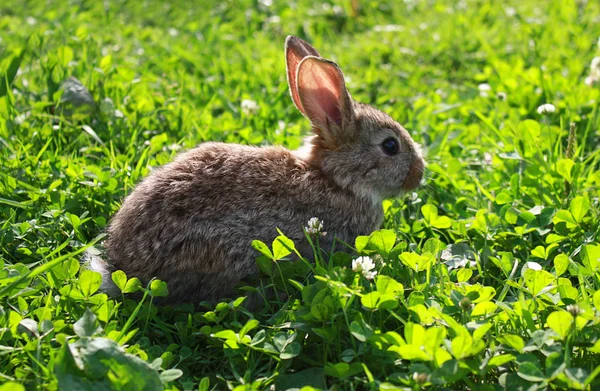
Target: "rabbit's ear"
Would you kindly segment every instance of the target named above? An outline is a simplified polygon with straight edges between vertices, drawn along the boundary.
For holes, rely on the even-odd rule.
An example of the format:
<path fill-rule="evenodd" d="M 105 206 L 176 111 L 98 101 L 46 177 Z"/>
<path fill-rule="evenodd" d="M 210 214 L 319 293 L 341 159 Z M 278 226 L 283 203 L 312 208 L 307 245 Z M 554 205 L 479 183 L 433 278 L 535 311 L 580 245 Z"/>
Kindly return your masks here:
<path fill-rule="evenodd" d="M 307 56 L 311 56 L 320 57 L 319 52 L 313 47 L 302 39 L 292 36 L 287 36 L 285 43 L 285 51 L 287 76 L 290 93 L 294 103 L 299 110 L 304 114 L 305 114 L 301 103 L 299 99 L 296 81 L 297 81 L 297 72 L 299 63 Z"/>
<path fill-rule="evenodd" d="M 307 116 L 313 125 L 323 137 L 331 136 L 335 138 L 354 121 L 354 113 L 351 97 L 346 88 L 342 71 L 334 62 L 320 58 L 310 56 L 302 60 L 298 68 L 297 82 L 299 99 L 304 109 L 303 113 Z"/>

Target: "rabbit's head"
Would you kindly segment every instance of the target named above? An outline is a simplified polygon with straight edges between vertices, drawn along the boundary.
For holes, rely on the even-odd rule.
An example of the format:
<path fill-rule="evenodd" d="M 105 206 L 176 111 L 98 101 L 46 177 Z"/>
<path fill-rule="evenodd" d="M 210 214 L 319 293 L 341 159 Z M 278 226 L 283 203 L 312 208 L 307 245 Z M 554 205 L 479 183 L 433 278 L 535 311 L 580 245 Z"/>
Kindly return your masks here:
<path fill-rule="evenodd" d="M 417 187 L 421 182 L 425 164 L 419 147 L 403 127 L 386 114 L 372 107 L 354 101 L 346 88 L 342 71 L 334 62 L 322 58 L 316 49 L 297 37 L 289 36 L 286 41 L 286 61 L 288 82 L 292 99 L 299 111 L 311 121 L 314 134 L 305 147 L 298 152 L 298 156 L 320 169 L 340 186 L 350 189 L 358 195 L 370 198 L 376 203 L 385 198 L 396 196 L 400 193 Z"/>

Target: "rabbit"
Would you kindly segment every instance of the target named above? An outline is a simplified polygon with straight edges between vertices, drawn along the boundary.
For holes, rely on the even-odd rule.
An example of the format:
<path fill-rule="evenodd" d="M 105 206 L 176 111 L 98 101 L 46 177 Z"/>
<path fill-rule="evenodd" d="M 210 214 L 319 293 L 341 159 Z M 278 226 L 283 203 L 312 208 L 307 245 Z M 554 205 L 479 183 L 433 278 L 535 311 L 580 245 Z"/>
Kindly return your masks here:
<path fill-rule="evenodd" d="M 425 164 L 420 148 L 403 127 L 383 112 L 353 100 L 346 88 L 343 73 L 336 63 L 322 58 L 317 50 L 303 40 L 289 35 L 285 42 L 287 79 L 292 100 L 299 111 L 311 121 L 312 133 L 300 149 L 293 151 L 277 146 L 249 146 L 208 141 L 179 155 L 170 163 L 156 170 L 138 184 L 109 223 L 105 245 L 108 262 L 93 262 L 92 268 L 104 275 L 104 290 L 111 291 L 111 272 L 119 269 L 146 282 L 155 277 L 167 282 L 169 293 L 165 304 L 215 302 L 235 294 L 233 287 L 241 281 L 259 275 L 255 260 L 258 253 L 250 245 L 255 238 L 269 244 L 277 235 L 276 227 L 294 241 L 301 254 L 312 253 L 303 230 L 308 220 L 316 216 L 324 223 L 327 234 L 319 240 L 323 248 L 331 248 L 335 239 L 350 243 L 356 236 L 366 235 L 379 228 L 384 220 L 382 201 L 417 187 L 421 182 Z"/>

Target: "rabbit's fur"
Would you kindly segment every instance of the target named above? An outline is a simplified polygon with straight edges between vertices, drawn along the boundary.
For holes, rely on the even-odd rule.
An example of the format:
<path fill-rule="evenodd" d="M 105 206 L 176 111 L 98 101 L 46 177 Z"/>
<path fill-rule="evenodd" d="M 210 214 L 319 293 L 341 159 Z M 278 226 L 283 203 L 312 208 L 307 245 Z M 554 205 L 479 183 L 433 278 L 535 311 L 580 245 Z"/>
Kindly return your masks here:
<path fill-rule="evenodd" d="M 290 151 L 281 147 L 257 147 L 208 142 L 180 155 L 176 159 L 145 178 L 125 200 L 109 225 L 106 245 L 109 262 L 104 264 L 97 262 L 91 266 L 104 274 L 105 280 L 110 281 L 110 271 L 121 269 L 130 277 L 138 276 L 144 283 L 155 277 L 168 282 L 170 303 L 215 301 L 231 294 L 234 286 L 243 278 L 257 276 L 256 252 L 250 245 L 255 238 L 270 243 L 277 235 L 277 227 L 293 240 L 301 253 L 310 253 L 303 229 L 309 219 L 316 216 L 323 221 L 327 235 L 320 240 L 324 248 L 330 248 L 334 237 L 351 243 L 356 236 L 368 234 L 380 226 L 383 219 L 382 200 L 418 186 L 421 181 L 424 165 L 420 150 L 403 127 L 385 114 L 369 106 L 353 101 L 346 89 L 342 72 L 336 64 L 320 57 L 317 51 L 301 39 L 289 36 L 286 41 L 287 76 L 292 98 L 296 106 L 311 122 L 314 134 L 299 151 Z M 391 156 L 383 150 L 382 143 L 391 138 L 398 141 L 399 151 Z"/>

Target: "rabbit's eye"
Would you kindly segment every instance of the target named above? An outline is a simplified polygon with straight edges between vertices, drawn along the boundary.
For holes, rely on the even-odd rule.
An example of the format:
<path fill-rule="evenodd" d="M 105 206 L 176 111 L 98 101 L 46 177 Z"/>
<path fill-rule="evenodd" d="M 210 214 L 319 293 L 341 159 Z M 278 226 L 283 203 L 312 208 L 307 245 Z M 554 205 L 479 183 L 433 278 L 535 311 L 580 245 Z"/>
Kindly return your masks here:
<path fill-rule="evenodd" d="M 391 137 L 386 139 L 385 139 L 381 145 L 381 146 L 383 150 L 387 155 L 392 156 L 398 154 L 399 150 L 399 143 L 397 139 Z"/>

